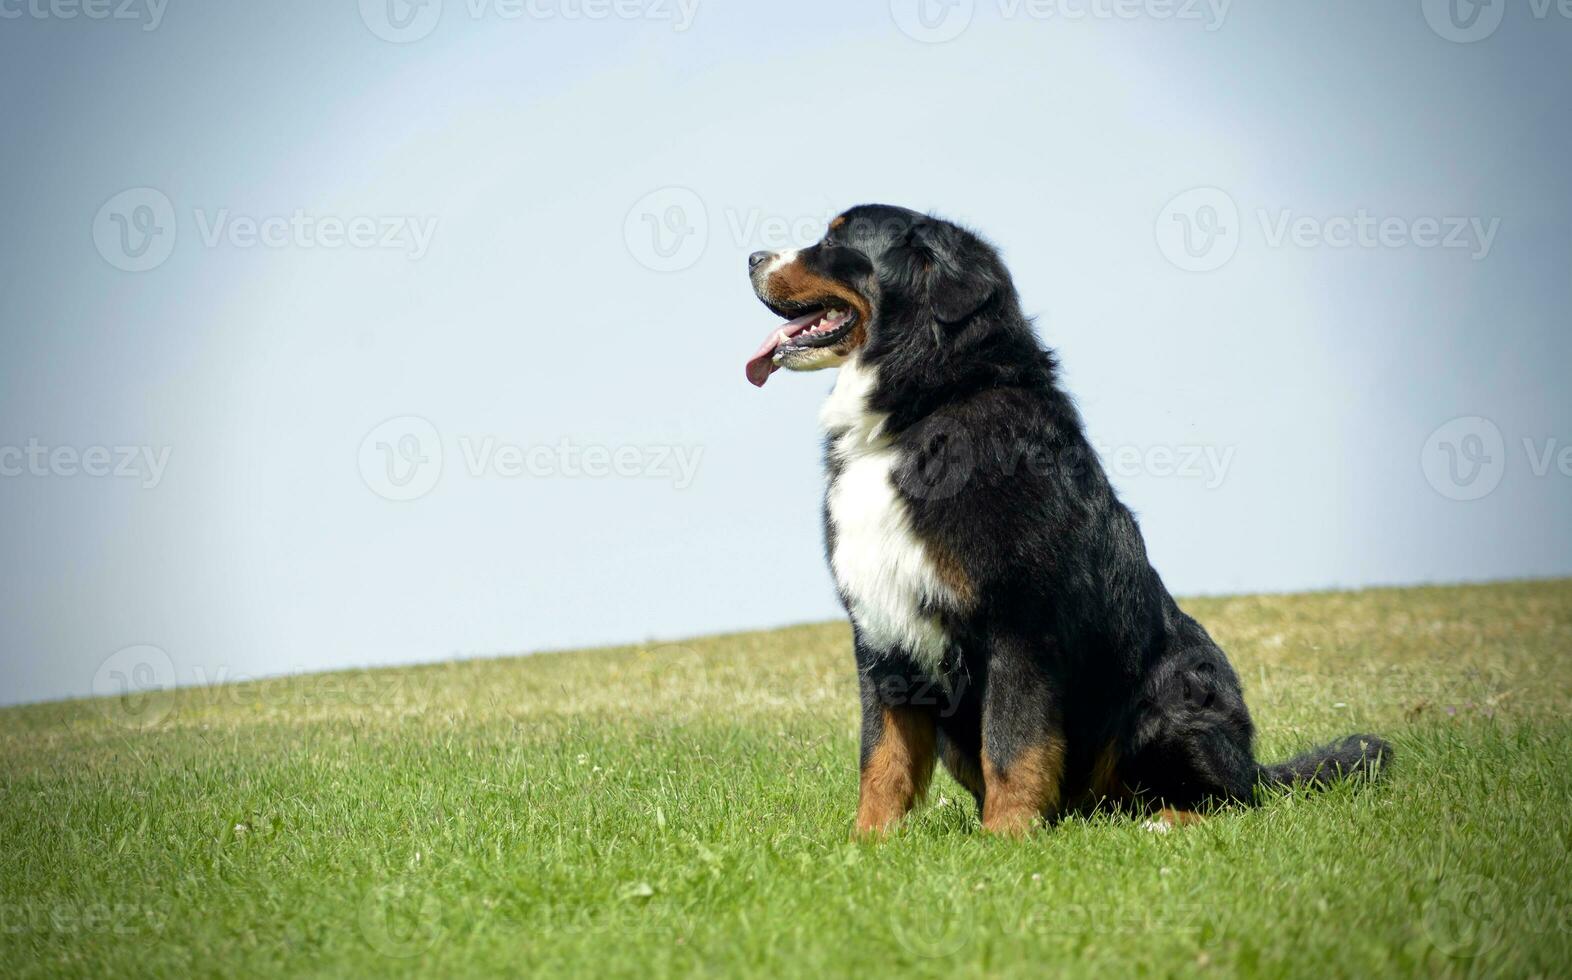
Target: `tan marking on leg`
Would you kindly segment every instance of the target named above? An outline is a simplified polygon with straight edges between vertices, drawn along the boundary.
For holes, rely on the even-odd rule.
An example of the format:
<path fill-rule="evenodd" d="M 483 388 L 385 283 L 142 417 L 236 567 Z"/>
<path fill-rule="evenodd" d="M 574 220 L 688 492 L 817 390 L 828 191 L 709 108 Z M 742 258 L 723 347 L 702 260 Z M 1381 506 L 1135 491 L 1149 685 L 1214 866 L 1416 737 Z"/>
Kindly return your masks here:
<path fill-rule="evenodd" d="M 1054 736 L 1041 745 L 1031 746 L 1019 752 L 1004 770 L 996 766 L 985 749 L 983 756 L 983 773 L 986 788 L 982 820 L 984 829 L 992 832 L 1016 835 L 1024 834 L 1036 818 L 1052 816 L 1059 808 L 1065 753 L 1063 740 Z"/>
<path fill-rule="evenodd" d="M 906 814 L 926 792 L 935 761 L 935 729 L 932 719 L 910 709 L 885 708 L 883 712 L 883 729 L 861 772 L 858 815 L 856 825 L 859 833 L 882 831 Z"/>

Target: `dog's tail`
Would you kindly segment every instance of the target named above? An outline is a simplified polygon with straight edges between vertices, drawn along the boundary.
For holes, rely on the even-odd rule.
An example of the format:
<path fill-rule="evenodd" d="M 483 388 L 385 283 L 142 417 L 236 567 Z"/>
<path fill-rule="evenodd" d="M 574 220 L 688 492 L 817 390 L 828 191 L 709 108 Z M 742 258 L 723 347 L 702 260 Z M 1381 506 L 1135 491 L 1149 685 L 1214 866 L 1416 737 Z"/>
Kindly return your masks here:
<path fill-rule="evenodd" d="M 1391 762 L 1394 754 L 1390 743 L 1373 734 L 1356 734 L 1310 750 L 1280 763 L 1259 766 L 1259 782 L 1270 787 L 1325 786 L 1335 781 L 1352 778 L 1375 779 Z"/>

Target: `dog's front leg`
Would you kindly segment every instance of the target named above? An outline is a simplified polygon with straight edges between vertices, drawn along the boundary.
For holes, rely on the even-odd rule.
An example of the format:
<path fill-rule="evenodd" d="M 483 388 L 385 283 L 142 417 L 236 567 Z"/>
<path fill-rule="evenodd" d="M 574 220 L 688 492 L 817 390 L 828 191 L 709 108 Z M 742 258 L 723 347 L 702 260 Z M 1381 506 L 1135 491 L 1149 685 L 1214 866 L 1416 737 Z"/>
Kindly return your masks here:
<path fill-rule="evenodd" d="M 925 793 L 935 765 L 936 721 L 932 707 L 913 695 L 914 683 L 909 674 L 889 669 L 860 669 L 862 713 L 859 802 L 856 824 L 858 834 L 882 833 L 906 814 Z"/>
<path fill-rule="evenodd" d="M 982 817 L 985 831 L 1014 835 L 1024 834 L 1038 818 L 1052 819 L 1061 807 L 1065 757 L 1061 696 L 1040 658 L 1032 656 L 1029 646 L 999 642 L 990 657 L 988 681 L 984 696 L 982 769 L 985 788 Z"/>

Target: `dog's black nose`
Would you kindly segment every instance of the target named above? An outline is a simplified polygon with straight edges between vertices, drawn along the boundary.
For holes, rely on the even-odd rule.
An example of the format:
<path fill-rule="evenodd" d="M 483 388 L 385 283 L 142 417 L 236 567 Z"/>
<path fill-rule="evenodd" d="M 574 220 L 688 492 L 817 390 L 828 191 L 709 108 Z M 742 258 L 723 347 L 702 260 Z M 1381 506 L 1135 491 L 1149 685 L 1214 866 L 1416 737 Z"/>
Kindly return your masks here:
<path fill-rule="evenodd" d="M 754 269 L 760 264 L 771 257 L 774 253 L 767 251 L 756 251 L 749 256 L 748 263 L 750 271 Z"/>

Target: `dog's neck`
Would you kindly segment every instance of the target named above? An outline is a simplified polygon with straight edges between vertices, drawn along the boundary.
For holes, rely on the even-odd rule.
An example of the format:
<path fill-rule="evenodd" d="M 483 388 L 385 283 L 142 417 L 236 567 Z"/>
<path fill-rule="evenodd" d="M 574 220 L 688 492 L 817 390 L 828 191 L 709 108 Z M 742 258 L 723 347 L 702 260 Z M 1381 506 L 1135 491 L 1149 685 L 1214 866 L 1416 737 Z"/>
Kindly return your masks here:
<path fill-rule="evenodd" d="M 862 363 L 860 357 L 855 354 L 838 368 L 838 377 L 830 394 L 821 407 L 819 419 L 822 428 L 838 447 L 856 447 L 872 445 L 878 440 L 889 415 L 872 411 L 869 406 L 870 397 L 877 383 L 877 369 Z"/>

